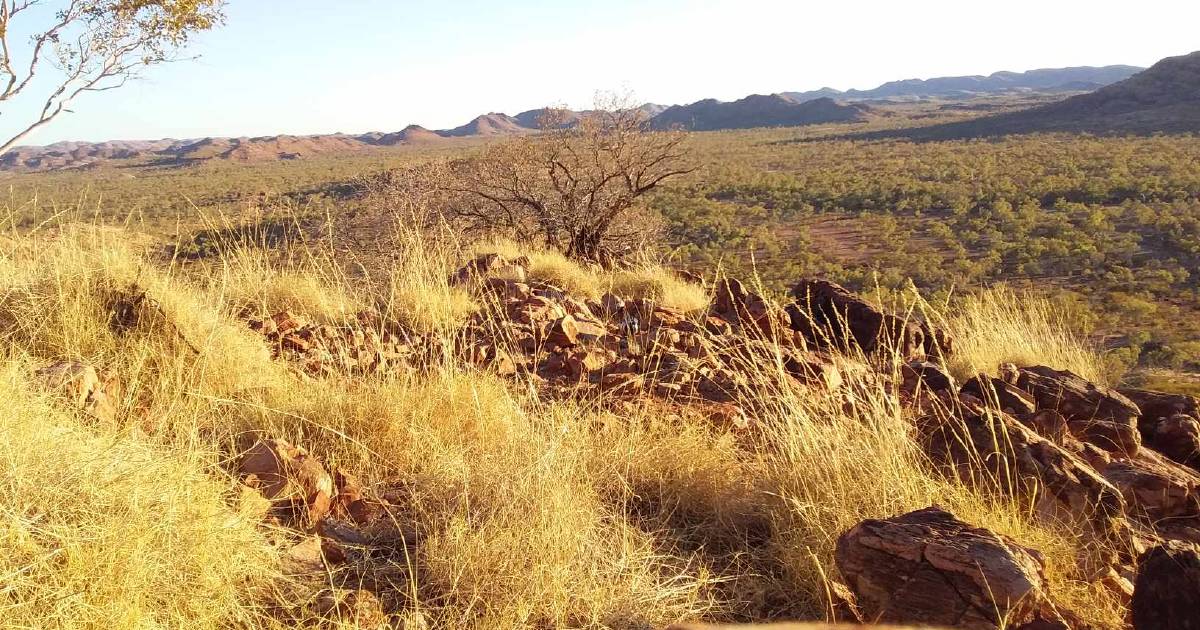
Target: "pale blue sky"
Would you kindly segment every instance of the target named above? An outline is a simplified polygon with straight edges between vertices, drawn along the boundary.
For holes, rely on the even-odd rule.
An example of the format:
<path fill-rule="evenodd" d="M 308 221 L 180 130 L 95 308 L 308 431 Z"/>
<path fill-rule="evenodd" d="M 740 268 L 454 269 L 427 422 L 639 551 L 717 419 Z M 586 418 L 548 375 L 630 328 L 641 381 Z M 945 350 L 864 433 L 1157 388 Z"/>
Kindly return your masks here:
<path fill-rule="evenodd" d="M 157 68 L 141 81 L 118 91 L 83 96 L 73 110 L 25 142 L 38 145 L 64 139 L 92 140 L 397 130 L 412 122 L 436 129 L 458 125 L 485 111 L 515 112 L 551 104 L 587 107 L 597 90 L 630 90 L 641 100 L 674 105 L 712 96 L 726 101 L 750 94 L 831 87 L 868 88 L 888 80 L 1074 65 L 1149 64 L 1163 57 L 1200 50 L 1200 3 L 1184 0 L 1096 1 L 1061 0 L 951 1 L 662 0 L 559 1 L 399 0 L 230 0 L 227 26 L 199 38 L 189 50 L 200 59 Z M 14 125 L 21 112 L 6 108 L 0 120 Z"/>

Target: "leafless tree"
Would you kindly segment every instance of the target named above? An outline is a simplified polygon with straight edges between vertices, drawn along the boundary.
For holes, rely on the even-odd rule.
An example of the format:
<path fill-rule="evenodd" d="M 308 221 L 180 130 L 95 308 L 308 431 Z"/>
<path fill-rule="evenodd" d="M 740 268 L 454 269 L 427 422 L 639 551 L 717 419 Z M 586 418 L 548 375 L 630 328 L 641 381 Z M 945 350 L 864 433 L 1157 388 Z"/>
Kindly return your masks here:
<path fill-rule="evenodd" d="M 73 100 L 85 93 L 117 89 L 146 67 L 171 60 L 173 54 L 192 34 L 211 28 L 223 19 L 223 0 L 0 0 L 0 108 L 8 109 L 14 99 L 32 90 L 41 92 L 35 97 L 39 106 L 29 121 L 16 123 L 16 131 L 6 139 L 0 136 L 0 156 L 29 134 L 67 111 Z M 14 32 L 32 32 L 26 46 L 11 40 Z"/>
<path fill-rule="evenodd" d="M 549 110 L 541 123 L 542 132 L 491 144 L 476 156 L 446 164 L 442 188 L 449 196 L 443 206 L 445 215 L 469 229 L 507 232 L 518 239 L 536 242 L 575 258 L 607 263 L 615 251 L 629 245 L 634 236 L 645 232 L 646 222 L 638 200 L 668 180 L 694 171 L 687 156 L 683 131 L 650 131 L 645 113 L 633 107 L 618 107 L 587 112 L 571 120 L 560 110 Z"/>

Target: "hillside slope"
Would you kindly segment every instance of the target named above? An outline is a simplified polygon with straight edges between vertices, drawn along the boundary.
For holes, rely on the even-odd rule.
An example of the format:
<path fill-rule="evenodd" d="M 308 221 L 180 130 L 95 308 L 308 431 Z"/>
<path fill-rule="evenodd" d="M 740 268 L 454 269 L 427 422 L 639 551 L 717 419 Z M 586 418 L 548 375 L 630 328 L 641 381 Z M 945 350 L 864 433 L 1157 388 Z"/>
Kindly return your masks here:
<path fill-rule="evenodd" d="M 1150 68 L 1127 79 L 1087 94 L 1076 95 L 1061 101 L 1025 110 L 962 122 L 906 131 L 902 134 L 921 139 L 941 139 L 989 136 L 1046 131 L 1083 132 L 1104 134 L 1123 133 L 1135 134 L 1200 132 L 1200 51 L 1186 55 L 1164 59 Z"/>
<path fill-rule="evenodd" d="M 841 122 L 859 122 L 866 119 L 870 111 L 866 106 L 841 104 L 829 98 L 824 98 L 800 102 L 782 95 L 752 95 L 734 102 L 722 102 L 711 99 L 704 100 L 685 106 L 670 107 L 652 119 L 652 126 L 657 129 L 681 128 L 700 131 L 762 127 L 793 126 Z"/>
<path fill-rule="evenodd" d="M 963 98 L 1026 91 L 1080 91 L 1093 90 L 1128 78 L 1144 69 L 1136 66 L 1113 65 L 1101 67 L 1078 67 L 1032 70 L 1025 72 L 997 72 L 987 76 L 979 75 L 940 77 L 925 80 L 913 79 L 888 82 L 869 90 L 848 90 L 844 92 L 831 88 L 802 92 L 785 92 L 784 95 L 799 101 L 828 97 L 846 101 L 878 99 Z"/>

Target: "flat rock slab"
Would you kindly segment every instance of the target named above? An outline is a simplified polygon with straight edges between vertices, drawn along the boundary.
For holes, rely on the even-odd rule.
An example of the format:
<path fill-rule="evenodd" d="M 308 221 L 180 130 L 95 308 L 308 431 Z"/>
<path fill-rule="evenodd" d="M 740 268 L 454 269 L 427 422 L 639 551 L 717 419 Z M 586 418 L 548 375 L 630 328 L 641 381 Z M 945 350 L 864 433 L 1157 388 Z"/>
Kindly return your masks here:
<path fill-rule="evenodd" d="M 1045 606 L 1043 562 L 1039 554 L 986 529 L 973 527 L 936 506 L 891 518 L 865 520 L 839 537 L 835 555 L 837 567 L 856 597 L 865 619 L 892 623 L 925 624 L 968 629 L 995 630 L 1006 620 L 1011 628 L 1034 620 Z"/>

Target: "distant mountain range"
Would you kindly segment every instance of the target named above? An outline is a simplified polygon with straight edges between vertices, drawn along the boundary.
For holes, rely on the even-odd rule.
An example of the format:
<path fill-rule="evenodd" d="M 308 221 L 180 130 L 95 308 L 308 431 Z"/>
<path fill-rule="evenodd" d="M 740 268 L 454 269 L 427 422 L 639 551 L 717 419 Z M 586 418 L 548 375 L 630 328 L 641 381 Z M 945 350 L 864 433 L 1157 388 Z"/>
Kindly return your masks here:
<path fill-rule="evenodd" d="M 888 99 L 968 98 L 979 96 L 1026 92 L 1075 92 L 1090 91 L 1126 79 L 1144 69 L 1136 66 L 1113 65 L 1101 67 L 1077 67 L 1054 69 L 1040 69 L 1023 72 L 997 72 L 987 76 L 982 75 L 942 77 L 925 80 L 913 79 L 888 82 L 873 89 L 840 91 L 831 87 L 807 92 L 786 92 L 782 94 L 798 101 L 826 98 L 848 101 Z"/>
<path fill-rule="evenodd" d="M 877 106 L 893 101 L 969 98 L 988 95 L 1098 91 L 1024 112 L 960 123 L 967 126 L 993 118 L 997 129 L 1031 124 L 1029 116 L 1046 118 L 1039 128 L 1066 128 L 1071 121 L 1093 120 L 1097 124 L 1117 116 L 1132 130 L 1152 125 L 1148 118 L 1169 114 L 1175 122 L 1165 131 L 1200 129 L 1192 119 L 1200 116 L 1193 103 L 1194 87 L 1177 89 L 1178 80 L 1190 81 L 1191 62 L 1177 69 L 1167 60 L 1155 66 L 1170 65 L 1166 72 L 1136 74 L 1140 69 L 1129 65 L 1035 70 L 1021 73 L 1000 72 L 987 76 L 948 77 L 890 82 L 870 90 L 839 91 L 828 88 L 814 91 L 750 96 L 730 103 L 709 99 L 686 105 L 666 106 L 651 104 L 641 106 L 655 129 L 684 128 L 698 131 L 857 122 L 891 113 Z M 541 129 L 541 119 L 548 110 L 543 108 L 512 115 L 487 113 L 459 127 L 435 131 L 413 124 L 397 132 L 375 132 L 355 135 L 341 134 L 139 141 L 61 142 L 41 147 L 16 147 L 0 157 L 0 171 L 31 171 L 86 168 L 109 161 L 137 159 L 152 164 L 183 165 L 212 160 L 248 161 L 297 159 L 318 154 L 359 151 L 397 145 L 432 145 L 460 138 L 482 138 L 532 133 Z M 561 125 L 573 125 L 588 112 L 561 111 Z M 1093 116 L 1099 111 L 1110 118 Z"/>
<path fill-rule="evenodd" d="M 1120 133 L 1144 134 L 1157 132 L 1172 133 L 1200 133 L 1200 51 L 1188 55 L 1166 58 L 1144 71 L 1090 93 L 1076 95 L 1059 101 L 1023 110 L 959 122 L 878 134 L 891 136 L 901 135 L 917 139 L 944 139 L 1055 131 L 1105 134 Z"/>
<path fill-rule="evenodd" d="M 424 146 L 447 142 L 457 138 L 483 138 L 534 133 L 542 129 L 542 119 L 551 109 L 541 108 L 511 116 L 501 113 L 484 114 L 461 126 L 443 130 L 431 130 L 418 125 L 410 125 L 397 132 L 372 132 L 361 134 L 286 135 L 251 137 L 89 142 L 66 141 L 43 146 L 23 146 L 14 148 L 0 157 L 0 171 L 38 171 L 89 168 L 108 161 L 138 159 L 160 165 L 186 165 L 212 160 L 249 161 L 298 159 L 317 154 L 356 152 L 372 148 L 403 145 Z M 553 110 L 564 125 L 574 124 L 589 112 Z M 667 108 L 661 105 L 646 104 L 639 108 L 652 119 Z"/>
<path fill-rule="evenodd" d="M 761 127 L 800 126 L 813 124 L 859 122 L 864 121 L 874 111 L 869 106 L 857 103 L 850 104 L 840 103 L 826 97 L 802 101 L 781 94 L 771 95 L 752 95 L 733 102 L 722 102 L 711 99 L 699 101 L 690 105 L 669 107 L 653 118 L 650 124 L 657 129 L 682 128 L 699 131 Z"/>

